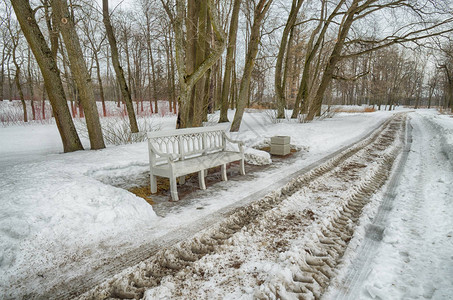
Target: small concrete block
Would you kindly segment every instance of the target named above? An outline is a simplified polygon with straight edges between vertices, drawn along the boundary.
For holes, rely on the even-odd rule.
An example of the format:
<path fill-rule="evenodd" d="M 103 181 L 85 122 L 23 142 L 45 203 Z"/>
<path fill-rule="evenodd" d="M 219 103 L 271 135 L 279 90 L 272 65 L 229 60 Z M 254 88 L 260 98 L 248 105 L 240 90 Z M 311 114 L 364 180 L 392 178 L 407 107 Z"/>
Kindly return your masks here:
<path fill-rule="evenodd" d="M 289 144 L 290 142 L 290 136 L 273 136 L 275 137 L 271 137 L 271 144 L 275 144 L 282 145 Z"/>
<path fill-rule="evenodd" d="M 288 144 L 285 145 L 271 144 L 271 149 L 270 153 L 273 155 L 288 155 L 290 152 L 290 145 Z"/>

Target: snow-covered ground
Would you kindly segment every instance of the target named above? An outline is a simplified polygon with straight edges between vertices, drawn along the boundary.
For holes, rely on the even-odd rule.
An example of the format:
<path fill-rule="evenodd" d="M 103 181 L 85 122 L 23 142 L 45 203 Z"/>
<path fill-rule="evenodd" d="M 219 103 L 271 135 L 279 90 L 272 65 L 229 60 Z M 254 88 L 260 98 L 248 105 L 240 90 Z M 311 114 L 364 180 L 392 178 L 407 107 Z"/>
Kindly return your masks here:
<path fill-rule="evenodd" d="M 452 116 L 438 115 L 432 111 L 420 111 L 411 114 L 412 142 L 407 157 L 395 186 L 391 187 L 390 194 L 378 193 L 372 206 L 364 217 L 355 240 L 351 242 L 353 246 L 345 256 L 345 262 L 336 281 L 324 299 L 453 299 L 453 120 Z M 369 235 L 372 228 L 379 228 L 383 231 L 381 236 Z"/>
<path fill-rule="evenodd" d="M 0 129 L 0 175 L 2 179 L 0 187 L 0 298 L 37 297 L 53 286 L 80 276 L 87 275 L 101 265 L 108 264 L 109 260 L 185 226 L 256 192 L 297 171 L 364 136 L 394 112 L 380 112 L 361 114 L 337 114 L 332 118 L 305 124 L 287 121 L 275 124 L 268 114 L 260 112 L 246 113 L 241 131 L 233 137 L 242 140 L 250 147 L 265 145 L 273 135 L 290 135 L 292 145 L 304 150 L 293 163 L 270 169 L 253 177 L 252 181 L 237 181 L 219 182 L 220 189 L 208 189 L 195 201 L 162 217 L 157 216 L 152 207 L 144 200 L 125 190 L 136 179 L 142 181 L 148 167 L 147 145 L 143 142 L 130 145 L 112 146 L 96 151 L 85 151 L 63 154 L 56 126 L 51 124 L 39 124 L 32 126 L 11 126 Z M 452 145 L 452 119 L 430 111 L 421 116 L 414 114 L 414 124 L 423 118 L 432 120 L 431 128 L 440 128 L 446 132 L 436 137 L 449 154 L 447 145 Z M 452 182 L 452 173 L 445 170 L 440 181 L 424 182 L 424 192 L 435 186 L 438 196 L 443 192 L 452 195 L 451 190 L 445 190 Z M 452 254 L 451 224 L 444 220 L 442 229 L 450 226 L 441 249 Z M 433 207 L 439 218 L 452 213 L 451 200 L 444 196 L 446 206 L 442 208 Z M 167 116 L 154 119 L 160 128 L 171 128 L 175 122 L 175 117 Z M 414 170 L 407 172 L 408 179 L 416 179 L 410 176 L 416 170 L 417 158 L 408 158 Z M 407 192 L 406 200 L 411 200 L 409 194 L 415 191 L 403 189 Z M 432 162 L 442 152 L 433 152 Z M 443 168 L 451 167 L 444 157 Z M 414 127 L 414 148 L 418 132 Z M 427 162 L 426 167 L 434 167 L 434 163 Z M 441 173 L 431 173 L 433 178 Z M 127 182 L 121 182 L 122 178 L 128 178 Z M 387 283 L 382 279 L 382 287 Z"/>

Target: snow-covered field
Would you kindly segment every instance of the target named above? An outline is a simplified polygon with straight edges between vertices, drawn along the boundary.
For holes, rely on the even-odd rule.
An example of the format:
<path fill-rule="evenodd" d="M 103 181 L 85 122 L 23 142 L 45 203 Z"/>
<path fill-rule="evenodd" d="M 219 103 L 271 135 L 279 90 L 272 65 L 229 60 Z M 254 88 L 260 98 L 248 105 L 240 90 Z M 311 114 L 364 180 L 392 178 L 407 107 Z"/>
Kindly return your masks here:
<path fill-rule="evenodd" d="M 0 298 L 38 298 L 56 293 L 48 290 L 62 282 L 68 282 L 80 276 L 89 277 L 94 270 L 109 264 L 111 260 L 186 226 L 261 190 L 363 137 L 395 112 L 337 114 L 332 118 L 305 124 L 286 121 L 276 124 L 263 112 L 246 113 L 242 128 L 233 138 L 243 140 L 249 148 L 266 145 L 273 135 L 289 135 L 294 146 L 300 150 L 298 159 L 255 175 L 249 180 L 221 182 L 199 193 L 199 198 L 160 217 L 147 202 L 126 190 L 135 182 L 140 185 L 149 165 L 146 142 L 117 146 L 110 146 L 102 150 L 63 154 L 56 126 L 51 124 L 38 124 L 31 126 L 14 125 L 0 129 L 0 206 Z M 407 185 L 401 185 L 403 201 L 397 202 L 388 219 L 396 219 L 403 213 L 412 214 L 412 193 L 425 195 L 419 199 L 436 199 L 435 206 L 426 204 L 437 217 L 425 219 L 427 226 L 438 225 L 435 229 L 443 239 L 436 247 L 426 245 L 425 251 L 419 244 L 412 244 L 420 255 L 430 249 L 437 262 L 447 259 L 442 274 L 452 274 L 452 256 L 448 262 L 448 253 L 453 253 L 451 233 L 452 207 L 451 199 L 453 138 L 452 117 L 436 115 L 435 111 L 413 113 L 414 148 L 419 143 L 418 149 L 426 148 L 428 138 L 436 139 L 429 149 L 433 149 L 423 167 L 431 170 L 422 187 L 417 185 L 415 176 L 410 176 L 418 169 L 419 159 L 408 156 Z M 375 277 L 369 277 L 366 287 L 378 283 L 370 289 L 372 298 L 385 293 L 395 294 L 397 298 L 405 294 L 387 287 L 392 286 L 389 274 L 398 275 L 398 269 L 385 270 L 374 267 Z M 418 236 L 407 236 L 413 228 L 410 222 L 406 222 L 408 234 L 395 220 L 394 226 L 389 226 L 388 237 L 402 237 L 416 241 Z M 175 116 L 154 117 L 153 123 L 160 128 L 173 128 Z M 444 288 L 449 278 L 431 283 L 438 292 L 429 295 L 452 295 L 452 291 Z M 394 279 L 406 289 L 419 276 Z M 425 267 L 426 258 L 416 257 L 409 261 L 425 261 L 414 266 L 414 274 Z M 385 248 L 378 254 L 392 266 L 392 257 L 386 257 L 391 251 Z M 427 234 L 432 233 L 431 229 L 418 237 L 418 242 L 422 243 Z M 442 168 L 442 173 L 434 171 L 438 162 Z M 436 235 L 431 234 L 429 241 L 437 243 Z M 402 239 L 401 246 L 410 247 Z M 392 228 L 404 231 L 391 233 Z M 393 247 L 396 242 L 388 242 L 389 247 Z M 259 157 L 259 152 L 248 150 Z M 416 219 L 425 220 L 417 214 Z M 422 132 L 430 133 L 423 137 Z M 215 114 L 210 120 L 215 121 Z"/>

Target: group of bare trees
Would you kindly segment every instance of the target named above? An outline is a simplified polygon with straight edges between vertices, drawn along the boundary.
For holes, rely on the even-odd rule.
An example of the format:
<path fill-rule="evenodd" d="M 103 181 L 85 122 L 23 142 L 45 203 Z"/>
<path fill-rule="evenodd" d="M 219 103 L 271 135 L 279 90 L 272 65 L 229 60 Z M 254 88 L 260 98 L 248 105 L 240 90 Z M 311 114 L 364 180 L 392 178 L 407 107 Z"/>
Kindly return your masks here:
<path fill-rule="evenodd" d="M 105 101 L 115 101 L 127 111 L 131 132 L 138 132 L 136 115 L 143 106 L 143 101 L 149 101 L 152 112 L 159 112 L 158 99 L 167 100 L 170 111 L 178 114 L 177 127 L 200 126 L 214 110 L 220 110 L 220 122 L 232 121 L 231 131 L 238 131 L 246 107 L 258 102 L 277 109 L 278 118 L 286 118 L 286 109 L 292 109 L 291 117 L 309 121 L 322 114 L 322 104 L 367 104 L 390 109 L 395 105 L 440 105 L 451 108 L 453 104 L 452 4 L 450 0 L 437 1 L 433 0 L 410 1 L 406 0 L 300 0 L 284 1 L 262 0 L 130 0 L 127 6 L 109 8 L 109 1 L 96 2 L 83 0 L 1 0 L 1 74 L 0 99 L 21 99 L 24 111 L 24 122 L 28 119 L 26 100 L 30 101 L 35 120 L 34 101 L 49 99 L 56 122 L 61 134 L 65 152 L 83 149 L 72 120 L 78 110 L 86 119 L 92 150 L 104 147 L 96 101 L 102 102 L 101 114 L 106 115 Z M 228 119 L 228 108 L 236 109 L 233 120 Z"/>

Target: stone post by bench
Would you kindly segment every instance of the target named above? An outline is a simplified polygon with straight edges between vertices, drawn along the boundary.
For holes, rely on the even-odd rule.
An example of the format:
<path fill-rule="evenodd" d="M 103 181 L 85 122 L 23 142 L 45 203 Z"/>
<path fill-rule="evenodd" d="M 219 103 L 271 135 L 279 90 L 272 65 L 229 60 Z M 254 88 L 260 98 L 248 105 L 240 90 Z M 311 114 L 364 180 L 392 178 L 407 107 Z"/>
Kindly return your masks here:
<path fill-rule="evenodd" d="M 271 152 L 269 152 L 273 155 L 283 155 L 281 156 L 288 155 L 290 152 L 290 137 L 288 136 L 273 136 L 275 137 L 271 137 Z"/>

